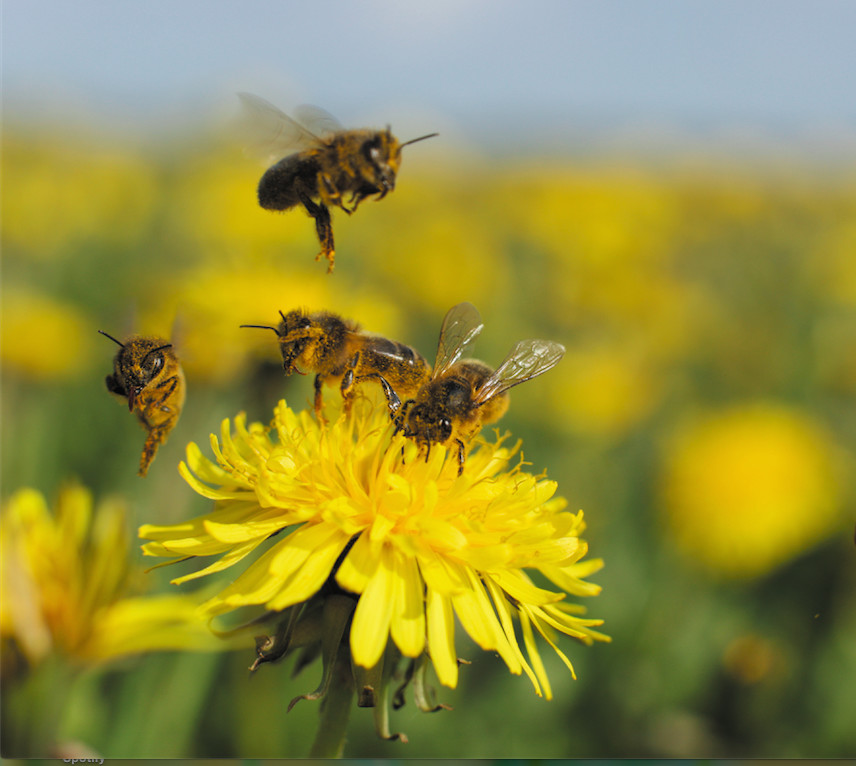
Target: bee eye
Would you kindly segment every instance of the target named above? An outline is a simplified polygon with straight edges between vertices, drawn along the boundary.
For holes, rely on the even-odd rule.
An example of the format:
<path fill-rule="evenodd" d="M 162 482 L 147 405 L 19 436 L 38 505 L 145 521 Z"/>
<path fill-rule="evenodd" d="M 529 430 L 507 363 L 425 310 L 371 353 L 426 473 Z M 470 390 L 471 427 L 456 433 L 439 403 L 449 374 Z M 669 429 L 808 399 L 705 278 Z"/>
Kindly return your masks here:
<path fill-rule="evenodd" d="M 153 358 L 152 365 L 153 371 L 159 371 L 163 366 L 164 360 L 162 355 L 158 355 Z"/>
<path fill-rule="evenodd" d="M 382 162 L 382 153 L 379 146 L 372 146 L 369 150 L 369 156 L 372 161 L 378 164 Z"/>

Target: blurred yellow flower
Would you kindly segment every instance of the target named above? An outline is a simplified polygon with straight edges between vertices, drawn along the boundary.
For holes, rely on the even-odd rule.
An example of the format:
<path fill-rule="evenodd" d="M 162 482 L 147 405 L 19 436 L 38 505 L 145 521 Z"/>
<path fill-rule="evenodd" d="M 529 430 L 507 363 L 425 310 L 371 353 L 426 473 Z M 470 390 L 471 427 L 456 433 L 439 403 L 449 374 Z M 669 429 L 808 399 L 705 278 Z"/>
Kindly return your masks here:
<path fill-rule="evenodd" d="M 211 617 L 253 604 L 277 612 L 332 594 L 356 601 L 348 639 L 353 662 L 364 669 L 379 666 L 390 643 L 407 658 L 429 655 L 441 683 L 456 687 L 458 667 L 454 638 L 455 615 L 472 639 L 485 650 L 498 653 L 514 674 L 527 673 L 538 695 L 552 693 L 534 638 L 539 633 L 573 672 L 571 664 L 553 640 L 558 632 L 587 644 L 608 638 L 592 629 L 602 621 L 581 618 L 582 607 L 565 601 L 566 595 L 593 596 L 600 590 L 582 579 L 602 567 L 599 560 L 582 561 L 587 551 L 582 513 L 567 513 L 565 500 L 554 496 L 557 483 L 509 466 L 517 450 L 483 442 L 469 456 L 460 477 L 455 456 L 446 461 L 446 449 L 435 446 L 425 460 L 411 441 L 394 432 L 385 407 L 360 399 L 351 417 L 341 416 L 326 428 L 306 411 L 296 414 L 280 401 L 270 429 L 257 422 L 247 427 L 243 414 L 223 422 L 220 439 L 210 438 L 217 462 L 209 461 L 192 442 L 179 471 L 197 492 L 218 502 L 212 513 L 175 526 L 142 526 L 145 554 L 155 556 L 214 556 L 220 558 L 201 571 L 173 580 L 178 583 L 232 566 L 277 534 L 273 544 L 224 590 L 201 606 L 202 613 Z M 538 588 L 526 572 L 534 569 L 559 589 Z"/>
<path fill-rule="evenodd" d="M 496 179 L 494 195 L 503 200 L 504 225 L 552 254 L 556 261 L 594 276 L 603 269 L 650 267 L 661 262 L 670 252 L 668 246 L 679 211 L 674 192 L 660 176 L 619 165 L 588 170 L 570 166 L 560 167 L 529 163 L 524 167 L 506 172 Z"/>
<path fill-rule="evenodd" d="M 25 136 L 12 130 L 4 130 L 3 153 L 3 179 L 7 192 L 2 195 L 3 244 L 34 258 L 52 257 L 68 249 L 95 240 L 117 246 L 127 246 L 138 241 L 142 232 L 151 219 L 157 194 L 157 180 L 153 166 L 127 146 L 107 147 L 103 141 L 97 146 L 88 139 L 77 139 L 65 133 L 43 137 L 29 132 Z"/>
<path fill-rule="evenodd" d="M 836 302 L 851 309 L 856 308 L 856 235 L 856 225 L 851 218 L 845 218 L 843 222 L 832 230 L 822 243 L 817 252 L 813 253 L 812 264 L 816 264 L 815 269 L 821 271 L 821 277 L 830 296 Z M 852 213 L 856 216 L 856 209 Z"/>
<path fill-rule="evenodd" d="M 78 308 L 27 288 L 3 285 L 0 315 L 0 357 L 7 368 L 22 376 L 37 380 L 54 381 L 72 377 L 85 371 L 92 361 L 93 335 L 92 325 Z"/>
<path fill-rule="evenodd" d="M 609 438 L 619 437 L 650 413 L 662 396 L 662 382 L 658 371 L 648 358 L 633 350 L 616 344 L 591 345 L 569 349 L 564 361 L 565 374 L 546 381 L 551 402 L 546 410 L 555 426 L 587 435 Z"/>
<path fill-rule="evenodd" d="M 189 595 L 127 597 L 131 574 L 129 538 L 123 504 L 115 500 L 105 500 L 94 509 L 90 491 L 74 483 L 61 489 L 53 515 L 40 492 L 29 488 L 19 489 L 5 504 L 0 522 L 0 545 L 2 549 L 0 625 L 3 641 L 11 641 L 32 665 L 55 653 L 81 664 L 98 664 L 140 652 L 175 650 L 223 650 L 228 645 L 215 636 L 194 609 L 199 598 Z"/>
<path fill-rule="evenodd" d="M 432 313 L 446 311 L 449 306 L 466 299 L 480 305 L 507 293 L 514 287 L 508 262 L 502 255 L 499 220 L 494 221 L 489 211 L 479 211 L 477 195 L 480 184 L 447 177 L 440 180 L 411 175 L 407 178 L 407 193 L 400 192 L 383 201 L 383 211 L 369 208 L 347 221 L 341 240 L 343 247 L 353 250 L 363 267 L 370 267 L 401 296 L 414 306 Z"/>
<path fill-rule="evenodd" d="M 738 406 L 688 425 L 675 434 L 667 448 L 661 486 L 666 527 L 677 544 L 687 555 L 725 577 L 759 577 L 805 551 L 836 530 L 839 520 L 841 489 L 835 448 L 826 432 L 807 415 L 772 402 Z"/>
<path fill-rule="evenodd" d="M 177 232 L 204 246 L 205 260 L 218 256 L 229 258 L 257 258 L 261 255 L 280 254 L 284 257 L 305 258 L 309 264 L 318 250 L 313 220 L 301 209 L 275 214 L 261 208 L 257 202 L 256 188 L 265 168 L 235 152 L 224 151 L 218 147 L 211 148 L 194 161 L 184 165 L 174 187 L 167 208 L 170 225 Z"/>

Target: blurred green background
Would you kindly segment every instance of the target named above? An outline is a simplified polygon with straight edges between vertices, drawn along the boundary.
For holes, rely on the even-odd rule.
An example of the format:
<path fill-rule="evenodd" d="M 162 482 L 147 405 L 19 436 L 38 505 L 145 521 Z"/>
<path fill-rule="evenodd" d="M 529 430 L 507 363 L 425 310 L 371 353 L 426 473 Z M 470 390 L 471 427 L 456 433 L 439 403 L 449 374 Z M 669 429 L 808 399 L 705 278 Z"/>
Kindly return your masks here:
<path fill-rule="evenodd" d="M 283 378 L 272 334 L 238 328 L 241 323 L 275 323 L 281 308 L 333 309 L 432 357 L 443 313 L 461 299 L 476 303 L 486 323 L 476 353 L 493 365 L 522 337 L 546 337 L 565 343 L 569 353 L 554 372 L 515 390 L 502 427 L 521 439 L 534 471 L 547 470 L 573 508 L 585 509 L 591 556 L 604 558 L 601 595 L 585 604 L 614 642 L 589 648 L 561 641 L 578 671 L 574 682 L 554 654 L 544 651 L 555 698 L 545 702 L 499 661 L 459 637 L 459 654 L 467 660 L 458 690 L 437 689 L 454 711 L 422 715 L 412 703 L 392 715 L 392 730 L 407 732 L 409 745 L 376 739 L 368 710 L 354 710 L 346 753 L 349 757 L 841 757 L 856 753 L 856 584 L 852 469 L 856 432 L 856 174 L 787 160 L 750 162 L 681 152 L 647 159 L 624 154 L 476 157 L 439 139 L 408 149 L 395 193 L 349 217 L 333 214 L 338 256 L 332 277 L 313 258 L 317 248 L 312 222 L 302 211 L 271 215 L 254 204 L 260 168 L 227 139 L 177 133 L 156 143 L 8 121 L 3 130 L 2 498 L 28 485 L 53 498 L 64 479 L 75 476 L 99 498 L 118 493 L 128 500 L 133 524 L 177 522 L 208 510 L 175 471 L 189 440 L 207 450 L 207 436 L 240 410 L 266 423 L 279 397 L 298 407 L 311 401 L 310 378 Z M 159 654 L 69 673 L 73 659 L 52 658 L 37 667 L 17 667 L 3 681 L 3 726 L 38 754 L 40 726 L 108 757 L 304 757 L 316 727 L 317 703 L 302 701 L 286 716 L 290 698 L 316 687 L 319 665 L 292 679 L 290 662 L 247 675 L 254 648 L 220 654 Z M 133 331 L 173 336 L 185 363 L 189 396 L 181 419 L 144 481 L 135 475 L 144 433 L 103 386 L 115 349 L 96 329 L 121 337 Z M 144 576 L 152 591 L 167 591 L 170 570 Z"/>

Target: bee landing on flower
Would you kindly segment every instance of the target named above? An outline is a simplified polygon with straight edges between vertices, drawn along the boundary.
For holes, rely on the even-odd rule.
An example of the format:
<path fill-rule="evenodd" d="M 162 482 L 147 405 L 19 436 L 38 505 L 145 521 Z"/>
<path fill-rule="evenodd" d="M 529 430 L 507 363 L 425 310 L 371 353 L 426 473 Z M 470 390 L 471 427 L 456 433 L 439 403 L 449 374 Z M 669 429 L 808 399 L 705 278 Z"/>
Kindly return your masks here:
<path fill-rule="evenodd" d="M 565 634 L 585 644 L 609 639 L 593 629 L 603 621 L 581 617 L 585 608 L 566 601 L 566 596 L 596 596 L 600 588 L 584 579 L 602 567 L 601 560 L 586 560 L 583 514 L 566 512 L 566 500 L 555 496 L 556 482 L 524 471 L 518 445 L 508 448 L 505 436 L 491 443 L 479 439 L 460 474 L 458 462 L 444 447 L 433 448 L 425 460 L 411 440 L 396 432 L 384 408 L 362 398 L 355 402 L 351 415 L 321 423 L 306 411 L 295 413 L 281 400 L 269 427 L 247 423 L 243 414 L 222 423 L 220 438 L 212 436 L 213 462 L 192 442 L 179 472 L 196 492 L 217 502 L 211 513 L 175 526 L 144 525 L 140 530 L 147 556 L 218 557 L 206 568 L 173 580 L 178 583 L 229 568 L 267 544 L 241 575 L 199 609 L 210 618 L 246 607 L 259 605 L 279 619 L 276 633 L 259 641 L 257 666 L 302 647 L 304 659 L 322 654 L 325 666 L 323 684 L 308 698 L 329 697 L 341 667 L 353 665 L 357 672 L 346 682 L 359 692 L 360 702 L 382 708 L 398 657 L 407 658 L 421 708 L 434 709 L 422 678 L 429 663 L 444 686 L 456 687 L 459 664 L 455 648 L 455 618 L 480 648 L 498 653 L 513 674 L 526 673 L 538 695 L 553 696 L 534 636 L 541 635 L 573 673 L 571 662 L 555 643 L 556 634 Z M 557 589 L 536 586 L 526 570 L 538 572 Z M 384 711 L 380 711 L 379 731 L 389 737 Z"/>

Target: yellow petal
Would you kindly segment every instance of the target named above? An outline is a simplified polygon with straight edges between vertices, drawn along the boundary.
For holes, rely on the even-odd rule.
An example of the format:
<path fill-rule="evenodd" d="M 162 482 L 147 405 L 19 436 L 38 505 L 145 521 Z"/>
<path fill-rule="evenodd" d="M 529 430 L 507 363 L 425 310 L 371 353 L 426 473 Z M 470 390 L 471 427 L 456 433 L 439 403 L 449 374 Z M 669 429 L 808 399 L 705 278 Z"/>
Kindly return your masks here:
<path fill-rule="evenodd" d="M 215 562 L 201 570 L 184 575 L 171 580 L 172 584 L 178 585 L 188 581 L 221 571 L 232 566 L 241 560 L 258 547 L 259 541 L 253 541 L 228 551 L 219 559 Z"/>
<path fill-rule="evenodd" d="M 348 542 L 349 538 L 337 530 L 327 530 L 327 535 L 320 540 L 311 553 L 288 577 L 278 594 L 265 605 L 268 609 L 278 611 L 307 600 L 321 588 L 329 576 L 332 569 Z M 271 562 L 271 572 L 275 573 L 283 562 L 276 558 Z M 283 569 L 280 576 L 284 576 L 287 570 Z M 287 547 L 291 547 L 290 542 Z"/>
<path fill-rule="evenodd" d="M 456 688 L 458 677 L 458 666 L 454 640 L 454 617 L 450 599 L 446 596 L 429 588 L 427 592 L 427 602 L 426 606 L 428 649 L 439 681 L 446 686 L 452 688 Z"/>
<path fill-rule="evenodd" d="M 394 606 L 391 624 L 391 636 L 404 656 L 417 657 L 422 653 L 426 641 L 425 624 L 424 586 L 415 561 L 408 557 L 393 555 L 395 593 L 394 598 Z"/>
<path fill-rule="evenodd" d="M 379 661 L 385 649 L 388 639 L 393 607 L 394 585 L 394 577 L 388 561 L 388 554 L 383 551 L 376 569 L 359 599 L 352 621 L 350 641 L 353 661 L 360 666 L 368 668 L 374 667 Z"/>
<path fill-rule="evenodd" d="M 367 535 L 363 534 L 359 536 L 340 566 L 336 574 L 336 581 L 344 589 L 354 593 L 363 593 L 370 579 L 374 574 L 379 564 L 379 561 L 373 550 Z"/>
<path fill-rule="evenodd" d="M 510 651 L 519 665 L 530 679 L 538 696 L 542 696 L 541 686 L 537 677 L 521 651 L 516 637 L 510 607 L 502 592 L 494 583 L 491 578 L 486 578 L 485 583 L 490 593 L 499 616 L 501 626 Z"/>

